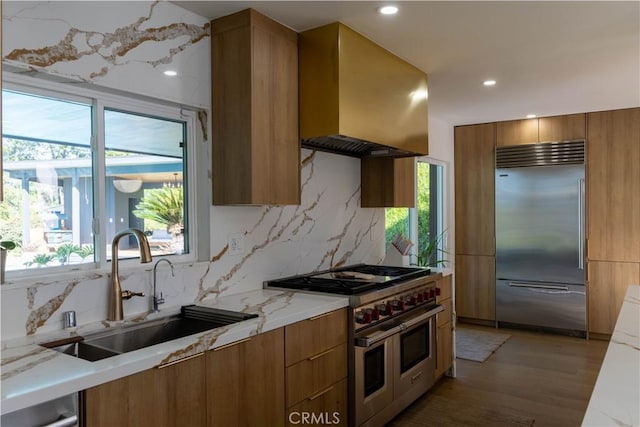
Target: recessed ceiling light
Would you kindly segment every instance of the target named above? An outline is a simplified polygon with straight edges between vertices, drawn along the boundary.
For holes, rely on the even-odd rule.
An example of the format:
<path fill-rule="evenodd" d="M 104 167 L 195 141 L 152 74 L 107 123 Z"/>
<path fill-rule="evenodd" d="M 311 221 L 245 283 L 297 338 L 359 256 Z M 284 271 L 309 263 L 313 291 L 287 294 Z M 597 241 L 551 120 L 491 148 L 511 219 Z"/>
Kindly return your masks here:
<path fill-rule="evenodd" d="M 528 114 L 527 113 L 526 118 L 530 119 L 532 118 L 536 118 L 536 114 Z"/>
<path fill-rule="evenodd" d="M 497 84 L 496 80 L 485 80 L 484 82 L 483 80 L 483 85 L 486 86 L 493 86 Z"/>
<path fill-rule="evenodd" d="M 172 70 L 165 70 L 163 74 L 167 76 L 168 76 L 172 77 L 177 76 L 178 73 L 176 71 Z"/>
<path fill-rule="evenodd" d="M 380 14 L 387 15 L 392 15 L 397 13 L 398 12 L 398 8 L 395 6 L 388 5 L 390 6 L 385 6 L 378 9 Z"/>

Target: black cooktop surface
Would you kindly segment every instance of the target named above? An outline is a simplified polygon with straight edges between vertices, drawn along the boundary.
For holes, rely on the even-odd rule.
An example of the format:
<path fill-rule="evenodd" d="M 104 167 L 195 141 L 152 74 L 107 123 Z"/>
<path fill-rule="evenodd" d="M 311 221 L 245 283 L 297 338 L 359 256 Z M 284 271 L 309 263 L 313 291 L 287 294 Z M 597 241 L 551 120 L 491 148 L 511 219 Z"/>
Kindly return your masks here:
<path fill-rule="evenodd" d="M 430 269 L 419 267 L 404 267 L 358 264 L 319 272 L 288 277 L 265 282 L 265 287 L 275 287 L 322 292 L 335 294 L 352 295 L 363 293 L 371 290 L 382 289 L 412 279 L 425 276 L 431 273 Z"/>

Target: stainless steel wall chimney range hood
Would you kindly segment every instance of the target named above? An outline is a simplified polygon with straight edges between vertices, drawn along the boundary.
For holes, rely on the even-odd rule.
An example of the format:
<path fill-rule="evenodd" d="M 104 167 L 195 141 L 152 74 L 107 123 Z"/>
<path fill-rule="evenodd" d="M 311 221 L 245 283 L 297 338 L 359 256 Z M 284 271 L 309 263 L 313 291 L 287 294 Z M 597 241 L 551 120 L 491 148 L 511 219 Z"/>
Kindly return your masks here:
<path fill-rule="evenodd" d="M 299 33 L 299 93 L 300 133 L 302 147 L 357 157 L 383 156 L 388 157 L 404 157 L 428 154 L 427 115 L 427 75 L 341 23 L 334 23 L 325 26 Z"/>

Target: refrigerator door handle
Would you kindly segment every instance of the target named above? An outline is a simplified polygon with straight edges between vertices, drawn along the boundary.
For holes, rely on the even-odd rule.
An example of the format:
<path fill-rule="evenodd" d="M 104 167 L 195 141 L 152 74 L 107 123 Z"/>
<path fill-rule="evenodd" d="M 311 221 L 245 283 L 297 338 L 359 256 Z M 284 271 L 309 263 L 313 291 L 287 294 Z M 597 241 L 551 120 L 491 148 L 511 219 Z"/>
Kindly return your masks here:
<path fill-rule="evenodd" d="M 585 236 L 584 193 L 584 179 L 579 179 L 578 182 L 578 258 L 578 270 L 584 270 L 584 254 Z"/>
<path fill-rule="evenodd" d="M 544 289 L 564 291 L 568 291 L 570 289 L 566 286 L 559 285 L 543 284 L 539 284 L 519 282 L 509 282 L 507 286 L 521 288 Z"/>

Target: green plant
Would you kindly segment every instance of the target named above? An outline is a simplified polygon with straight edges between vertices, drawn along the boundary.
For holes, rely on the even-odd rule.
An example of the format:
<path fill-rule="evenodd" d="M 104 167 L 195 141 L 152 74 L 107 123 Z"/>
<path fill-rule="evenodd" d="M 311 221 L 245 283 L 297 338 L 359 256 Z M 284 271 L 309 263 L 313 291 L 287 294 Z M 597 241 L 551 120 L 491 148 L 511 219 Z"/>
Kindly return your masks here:
<path fill-rule="evenodd" d="M 93 245 L 89 244 L 83 246 L 79 249 L 74 252 L 78 255 L 83 259 L 93 254 L 94 253 L 94 249 Z"/>
<path fill-rule="evenodd" d="M 55 255 L 47 254 L 36 254 L 32 260 L 24 263 L 25 266 L 29 267 L 33 265 L 37 265 L 39 267 L 45 266 L 56 258 Z"/>
<path fill-rule="evenodd" d="M 183 187 L 174 187 L 166 186 L 162 188 L 149 190 L 138 204 L 132 213 L 139 218 L 154 221 L 166 226 L 168 231 L 175 235 L 180 233 L 183 223 Z"/>
<path fill-rule="evenodd" d="M 441 242 L 445 236 L 446 230 L 445 230 L 428 243 L 427 246 L 422 249 L 419 249 L 417 260 L 418 265 L 423 266 L 440 266 L 444 267 L 446 260 L 444 259 L 437 259 L 437 255 L 439 252 L 445 254 L 449 253 L 439 248 Z"/>
<path fill-rule="evenodd" d="M 67 264 L 71 255 L 81 250 L 82 249 L 78 246 L 70 243 L 66 243 L 58 247 L 56 251 L 55 257 L 57 258 L 61 265 Z"/>

